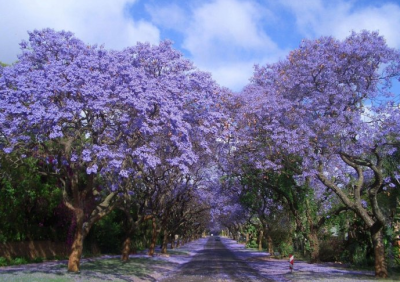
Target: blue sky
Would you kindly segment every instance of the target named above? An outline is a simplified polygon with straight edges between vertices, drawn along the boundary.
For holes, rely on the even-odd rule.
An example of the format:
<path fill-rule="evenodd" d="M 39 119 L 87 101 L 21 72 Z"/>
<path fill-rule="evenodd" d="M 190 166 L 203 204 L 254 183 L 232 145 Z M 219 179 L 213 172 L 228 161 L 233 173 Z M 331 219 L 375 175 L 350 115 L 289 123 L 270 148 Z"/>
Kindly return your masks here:
<path fill-rule="evenodd" d="M 138 41 L 147 41 L 156 45 L 160 40 L 169 39 L 174 41 L 174 47 L 179 50 L 199 68 L 210 72 L 218 83 L 238 92 L 248 81 L 252 74 L 253 65 L 275 62 L 286 57 L 289 51 L 297 47 L 303 38 L 317 38 L 321 36 L 333 36 L 340 39 L 347 37 L 352 30 L 357 31 L 364 29 L 378 31 L 385 37 L 389 46 L 400 49 L 400 0 L 230 0 L 70 0 L 0 0 L 0 9 L 2 13 L 0 20 L 0 61 L 10 63 L 16 60 L 19 49 L 18 43 L 23 39 L 27 39 L 27 31 L 49 27 L 58 30 L 66 30 L 74 32 L 77 37 L 90 44 L 104 44 L 106 48 L 121 50 L 125 47 L 134 45 Z"/>

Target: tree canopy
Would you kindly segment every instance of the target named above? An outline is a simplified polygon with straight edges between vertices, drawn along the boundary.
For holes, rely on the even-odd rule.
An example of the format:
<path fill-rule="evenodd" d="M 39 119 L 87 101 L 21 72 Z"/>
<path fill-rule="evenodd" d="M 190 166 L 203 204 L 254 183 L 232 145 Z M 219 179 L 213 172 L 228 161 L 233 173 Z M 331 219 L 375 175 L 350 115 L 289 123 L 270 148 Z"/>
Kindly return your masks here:
<path fill-rule="evenodd" d="M 236 95 L 218 85 L 209 74 L 199 70 L 167 41 L 154 45 L 143 43 L 118 51 L 84 43 L 71 33 L 46 29 L 29 32 L 29 41 L 21 43 L 21 53 L 13 66 L 0 65 L 0 147 L 3 163 L 12 163 L 16 169 L 13 173 L 0 167 L 7 180 L 0 185 L 24 189 L 18 183 L 18 173 L 42 175 L 51 185 L 38 185 L 38 177 L 27 178 L 35 189 L 49 195 L 61 191 L 64 205 L 73 213 L 75 233 L 68 267 L 70 271 L 78 271 L 84 240 L 96 222 L 118 209 L 125 215 L 125 259 L 129 254 L 130 239 L 141 226 L 151 225 L 151 253 L 158 237 L 162 237 L 164 252 L 167 243 L 175 233 L 187 236 L 202 232 L 211 221 L 240 233 L 244 224 L 252 224 L 251 233 L 255 233 L 255 225 L 260 238 L 267 235 L 270 249 L 273 241 L 271 234 L 280 234 L 274 223 L 290 226 L 307 240 L 312 262 L 319 258 L 318 233 L 329 217 L 338 216 L 344 211 L 352 211 L 365 226 L 373 244 L 376 276 L 387 277 L 384 240 L 385 229 L 395 220 L 383 203 L 390 198 L 390 189 L 399 189 L 398 148 L 400 144 L 400 121 L 399 93 L 393 93 L 392 82 L 400 78 L 400 51 L 388 47 L 383 37 L 374 32 L 353 33 L 343 41 L 326 36 L 315 40 L 305 40 L 284 59 L 276 63 L 255 66 L 254 74 L 242 92 Z"/>

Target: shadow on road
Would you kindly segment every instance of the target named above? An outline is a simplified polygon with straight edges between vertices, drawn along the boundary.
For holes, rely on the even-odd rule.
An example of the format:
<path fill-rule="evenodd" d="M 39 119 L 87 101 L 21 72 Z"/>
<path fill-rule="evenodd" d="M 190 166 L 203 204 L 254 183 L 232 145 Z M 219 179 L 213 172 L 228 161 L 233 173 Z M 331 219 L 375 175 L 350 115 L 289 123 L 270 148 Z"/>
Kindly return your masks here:
<path fill-rule="evenodd" d="M 163 282 L 192 282 L 201 281 L 205 282 L 212 281 L 260 281 L 271 281 L 261 276 L 257 271 L 252 268 L 244 261 L 239 259 L 220 241 L 219 237 L 210 237 L 203 250 L 194 256 L 192 260 L 185 264 L 176 272 L 161 280 Z"/>

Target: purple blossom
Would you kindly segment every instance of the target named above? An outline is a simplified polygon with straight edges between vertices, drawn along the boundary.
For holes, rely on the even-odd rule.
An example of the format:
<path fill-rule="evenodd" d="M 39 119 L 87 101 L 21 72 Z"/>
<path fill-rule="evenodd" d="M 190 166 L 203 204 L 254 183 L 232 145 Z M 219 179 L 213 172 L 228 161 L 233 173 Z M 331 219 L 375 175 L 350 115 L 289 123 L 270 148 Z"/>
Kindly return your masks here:
<path fill-rule="evenodd" d="M 111 191 L 114 192 L 117 190 L 118 190 L 118 185 L 114 183 L 112 184 L 111 185 Z"/>
<path fill-rule="evenodd" d="M 98 169 L 98 168 L 97 164 L 93 164 L 93 165 L 87 168 L 86 170 L 87 174 L 96 174 Z"/>
<path fill-rule="evenodd" d="M 71 155 L 70 161 L 72 162 L 76 162 L 78 159 L 78 155 L 74 153 Z"/>
<path fill-rule="evenodd" d="M 91 158 L 91 154 L 90 150 L 86 149 L 85 148 L 82 152 L 82 159 L 87 162 L 91 161 L 92 160 Z"/>
<path fill-rule="evenodd" d="M 5 147 L 7 148 L 3 148 L 3 151 L 7 154 L 11 153 L 12 152 L 14 148 L 12 147 Z"/>
<path fill-rule="evenodd" d="M 128 178 L 129 176 L 129 172 L 126 170 L 122 169 L 121 171 L 120 169 L 119 175 L 125 178 Z"/>
<path fill-rule="evenodd" d="M 52 139 L 60 137 L 63 137 L 63 132 L 62 134 L 61 127 L 57 125 L 53 127 L 53 131 L 50 133 L 49 138 Z"/>
<path fill-rule="evenodd" d="M 369 207 L 368 206 L 368 203 L 364 200 L 361 200 L 361 205 L 365 208 Z"/>

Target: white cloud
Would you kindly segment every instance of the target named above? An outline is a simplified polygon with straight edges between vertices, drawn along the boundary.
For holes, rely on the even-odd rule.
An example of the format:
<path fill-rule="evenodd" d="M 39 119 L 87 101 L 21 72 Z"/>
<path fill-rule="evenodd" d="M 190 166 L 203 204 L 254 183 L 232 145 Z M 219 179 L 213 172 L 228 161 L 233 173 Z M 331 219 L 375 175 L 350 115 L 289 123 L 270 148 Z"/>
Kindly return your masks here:
<path fill-rule="evenodd" d="M 18 44 L 23 39 L 27 39 L 27 31 L 49 27 L 58 30 L 65 30 L 72 31 L 80 39 L 91 44 L 105 44 L 105 48 L 119 49 L 136 44 L 137 41 L 147 41 L 153 43 L 158 43 L 160 39 L 159 31 L 153 24 L 143 21 L 136 21 L 129 16 L 126 10 L 130 5 L 134 5 L 137 0 L 86 0 L 82 1 L 78 0 L 66 0 L 62 1 L 54 0 L 15 0 L 11 1 L 0 1 L 0 8 L 2 15 L 0 18 L 0 31 L 2 43 L 0 46 L 0 61 L 10 63 L 16 60 L 16 56 L 19 52 L 19 48 Z"/>
<path fill-rule="evenodd" d="M 176 29 L 181 31 L 185 31 L 185 23 L 188 19 L 188 16 L 184 9 L 176 4 L 172 3 L 172 4 L 164 6 L 160 6 L 146 5 L 147 12 L 151 15 L 152 21 L 157 25 L 162 26 L 169 29 Z"/>
<path fill-rule="evenodd" d="M 281 52 L 277 46 L 264 31 L 261 23 L 265 20 L 265 15 L 272 15 L 269 11 L 253 1 L 225 0 L 214 0 L 192 6 L 190 11 L 185 11 L 179 6 L 172 4 L 163 7 L 151 5 L 146 6 L 152 17 L 152 21 L 159 25 L 177 31 L 183 35 L 182 47 L 188 51 L 191 59 L 199 69 L 211 72 L 218 83 L 234 90 L 239 90 L 247 83 L 253 72 L 253 63 L 263 61 L 263 58 Z"/>
<path fill-rule="evenodd" d="M 209 69 L 212 73 L 214 78 L 219 84 L 230 88 L 234 90 L 240 90 L 244 85 L 248 84 L 253 72 L 253 68 L 254 64 L 251 62 L 248 63 L 244 62 L 239 63 L 227 64 L 220 66 L 214 67 Z"/>
<path fill-rule="evenodd" d="M 359 31 L 364 30 L 379 31 L 380 35 L 384 36 L 389 46 L 399 48 L 400 46 L 400 6 L 395 4 L 389 3 L 378 6 L 366 6 L 355 9 L 352 2 L 338 1 L 314 0 L 303 1 L 291 0 L 287 0 L 282 3 L 292 10 L 296 17 L 298 28 L 302 33 L 308 37 L 313 37 L 327 35 L 331 35 L 339 39 L 343 39 L 350 35 L 351 31 Z"/>
<path fill-rule="evenodd" d="M 388 4 L 377 8 L 373 7 L 364 9 L 360 11 L 352 13 L 345 19 L 342 19 L 337 25 L 334 31 L 333 35 L 342 38 L 349 34 L 349 27 L 356 32 L 364 29 L 374 31 L 379 31 L 380 35 L 384 36 L 389 46 L 396 48 L 400 48 L 400 7 L 393 4 Z"/>
<path fill-rule="evenodd" d="M 226 60 L 216 61 L 217 59 L 213 61 L 203 61 L 199 60 L 196 64 L 201 70 L 205 70 L 211 72 L 214 79 L 221 85 L 229 88 L 234 91 L 239 91 L 246 85 L 250 82 L 250 78 L 253 76 L 254 68 L 254 64 L 264 65 L 268 63 L 274 63 L 280 59 L 282 59 L 288 54 L 290 50 L 286 49 L 277 49 L 272 52 L 265 51 L 265 54 L 258 54 L 258 56 L 248 60 L 245 59 L 241 60 L 232 60 L 234 61 Z M 240 57 L 240 54 L 237 55 Z"/>
<path fill-rule="evenodd" d="M 199 7 L 193 13 L 192 21 L 189 25 L 184 43 L 184 47 L 190 51 L 195 57 L 208 59 L 211 53 L 214 59 L 213 50 L 224 53 L 241 49 L 244 51 L 252 51 L 255 49 L 259 50 L 262 48 L 267 49 L 276 49 L 275 43 L 264 33 L 259 24 L 262 15 L 258 6 L 252 2 L 232 0 L 218 0 Z M 220 46 L 223 46 L 222 51 Z"/>

